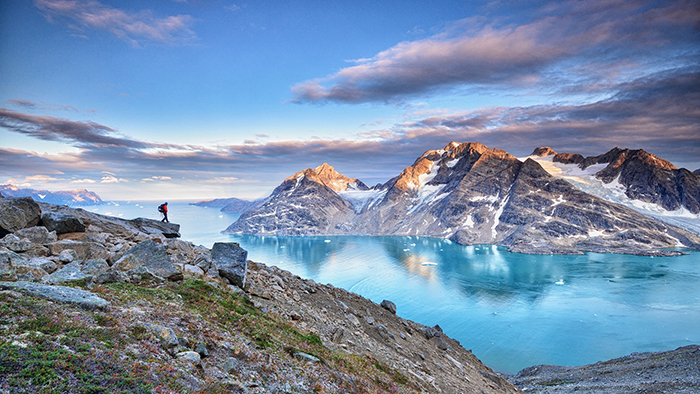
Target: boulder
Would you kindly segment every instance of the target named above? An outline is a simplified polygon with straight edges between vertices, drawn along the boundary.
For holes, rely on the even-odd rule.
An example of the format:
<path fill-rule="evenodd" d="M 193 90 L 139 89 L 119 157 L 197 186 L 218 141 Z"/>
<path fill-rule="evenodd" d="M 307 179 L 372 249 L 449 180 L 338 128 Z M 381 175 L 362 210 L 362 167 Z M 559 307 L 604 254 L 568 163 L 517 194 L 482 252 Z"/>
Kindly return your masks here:
<path fill-rule="evenodd" d="M 48 228 L 41 226 L 36 226 L 22 229 L 15 232 L 15 234 L 21 239 L 25 238 L 32 242 L 36 244 L 45 244 L 58 241 L 56 232 L 54 231 L 49 232 Z"/>
<path fill-rule="evenodd" d="M 98 259 L 92 259 L 87 261 L 82 264 L 81 271 L 85 273 L 90 275 L 95 276 L 105 273 L 109 270 L 109 266 L 105 259 L 100 258 Z"/>
<path fill-rule="evenodd" d="M 58 234 L 82 232 L 85 232 L 86 227 L 81 219 L 73 215 L 55 212 L 46 212 L 41 215 L 41 221 L 44 227 L 49 231 L 54 231 Z"/>
<path fill-rule="evenodd" d="M 30 197 L 18 197 L 14 198 L 6 198 L 0 199 L 0 237 L 8 233 L 13 233 L 24 228 L 36 226 L 39 222 L 41 217 L 41 210 L 38 204 Z"/>
<path fill-rule="evenodd" d="M 36 245 L 27 239 L 20 239 L 17 235 L 13 234 L 8 234 L 0 240 L 0 245 L 12 251 L 20 253 L 33 249 Z"/>
<path fill-rule="evenodd" d="M 383 300 L 380 305 L 382 307 L 388 311 L 393 314 L 396 314 L 396 305 L 392 302 L 388 300 Z"/>
<path fill-rule="evenodd" d="M 211 250 L 211 255 L 212 267 L 216 267 L 219 272 L 219 275 L 227 279 L 232 284 L 241 288 L 245 285 L 246 269 L 248 266 L 248 252 L 235 242 L 216 242 Z"/>
<path fill-rule="evenodd" d="M 171 328 L 156 324 L 148 323 L 142 323 L 141 326 L 147 329 L 153 335 L 155 339 L 159 340 L 165 349 L 176 348 L 179 344 L 178 338 L 175 332 Z"/>
<path fill-rule="evenodd" d="M 106 309 L 111 303 L 101 298 L 90 292 L 83 290 L 69 287 L 48 285 L 22 281 L 16 282 L 0 282 L 0 289 L 5 290 L 12 290 L 19 291 L 23 293 L 60 302 L 74 304 L 89 310 L 98 309 Z"/>
<path fill-rule="evenodd" d="M 67 240 L 62 240 L 46 244 L 52 256 L 59 256 L 63 250 L 71 249 L 76 252 L 78 256 L 78 260 L 83 261 L 101 258 L 107 260 L 110 258 L 110 254 L 107 248 L 101 244 L 95 242 L 91 242 Z"/>
<path fill-rule="evenodd" d="M 49 258 L 43 257 L 34 257 L 29 259 L 28 264 L 32 265 L 42 269 L 49 274 L 55 272 L 58 268 L 57 264 Z"/>
<path fill-rule="evenodd" d="M 212 261 L 211 254 L 208 252 L 204 253 L 202 253 L 197 256 L 194 261 L 194 264 L 205 272 L 208 272 L 212 264 Z"/>
<path fill-rule="evenodd" d="M 84 282 L 92 279 L 92 275 L 85 274 L 80 270 L 80 266 L 78 262 L 73 262 L 58 270 L 42 278 L 42 282 L 49 284 L 64 284 Z"/>
<path fill-rule="evenodd" d="M 245 284 L 247 264 L 247 251 L 240 247 L 238 243 L 230 242 L 218 242 L 213 245 L 211 253 L 212 261 L 212 266 L 217 269 L 220 276 L 225 278 L 238 287 L 243 288 Z"/>
<path fill-rule="evenodd" d="M 167 238 L 178 238 L 181 236 L 179 232 L 180 226 L 179 224 L 172 223 L 168 223 L 150 219 L 142 218 L 137 218 L 130 221 L 133 224 L 142 232 L 146 234 L 163 234 Z"/>
<path fill-rule="evenodd" d="M 67 249 L 62 251 L 61 252 L 57 258 L 60 263 L 65 264 L 69 264 L 78 259 L 79 258 L 77 254 L 78 253 L 71 249 Z"/>
<path fill-rule="evenodd" d="M 165 247 L 151 240 L 146 240 L 129 249 L 124 256 L 119 259 L 114 265 L 113 268 L 127 273 L 132 272 L 142 276 L 144 275 L 153 274 L 154 276 L 175 281 L 183 278 L 182 272 L 178 266 L 172 263 L 170 257 L 167 253 Z"/>
<path fill-rule="evenodd" d="M 185 352 L 180 352 L 176 354 L 177 358 L 186 360 L 190 362 L 195 365 L 200 363 L 201 362 L 201 358 L 200 354 L 194 351 L 183 351 Z"/>
<path fill-rule="evenodd" d="M 21 256 L 14 252 L 10 251 L 0 251 L 0 280 L 5 281 L 16 281 L 17 279 L 16 269 L 18 265 L 26 264 L 26 262 Z"/>

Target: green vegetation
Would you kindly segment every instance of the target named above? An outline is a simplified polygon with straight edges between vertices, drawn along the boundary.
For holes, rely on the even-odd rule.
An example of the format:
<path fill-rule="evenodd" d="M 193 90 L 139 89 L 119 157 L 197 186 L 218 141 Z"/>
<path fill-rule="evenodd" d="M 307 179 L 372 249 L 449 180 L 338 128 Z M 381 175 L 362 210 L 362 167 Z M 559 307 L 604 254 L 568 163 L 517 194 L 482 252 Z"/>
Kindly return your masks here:
<path fill-rule="evenodd" d="M 344 391 L 357 393 L 392 392 L 411 392 L 418 389 L 405 376 L 368 355 L 358 356 L 326 348 L 318 334 L 300 331 L 287 321 L 259 310 L 247 297 L 199 280 L 187 279 L 180 283 L 166 283 L 151 288 L 122 282 L 93 287 L 91 291 L 110 301 L 113 307 L 106 311 L 86 311 L 73 306 L 26 296 L 18 297 L 0 293 L 0 355 L 0 387 L 11 392 L 78 393 L 158 393 L 191 392 L 183 376 L 183 370 L 174 366 L 175 361 L 146 328 L 136 323 L 139 318 L 178 329 L 177 335 L 190 339 L 190 343 L 214 343 L 227 333 L 257 348 L 251 357 L 257 360 L 275 360 L 302 373 L 306 370 L 301 362 L 293 359 L 295 353 L 304 352 L 320 359 L 318 366 L 325 374 L 309 373 L 305 376 L 310 385 L 322 393 L 325 378 Z M 206 379 L 202 372 L 189 371 L 205 381 L 201 393 L 229 392 L 226 384 Z M 255 382 L 265 387 L 276 373 L 269 361 L 260 366 Z M 126 309 L 138 310 L 137 314 L 121 312 Z M 234 349 L 244 360 L 248 357 Z"/>

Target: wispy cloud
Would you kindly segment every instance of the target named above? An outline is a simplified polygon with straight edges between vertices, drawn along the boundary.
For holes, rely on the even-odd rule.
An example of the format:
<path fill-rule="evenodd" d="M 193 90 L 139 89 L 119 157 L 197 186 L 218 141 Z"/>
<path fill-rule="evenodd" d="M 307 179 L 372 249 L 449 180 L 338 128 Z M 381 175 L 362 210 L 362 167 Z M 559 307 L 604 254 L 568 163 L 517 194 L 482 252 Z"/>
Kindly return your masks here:
<path fill-rule="evenodd" d="M 77 143 L 79 146 L 85 144 L 89 145 L 94 144 L 113 146 L 138 148 L 145 146 L 141 141 L 120 137 L 114 129 L 94 122 L 82 122 L 48 116 L 40 116 L 21 113 L 2 108 L 0 108 L 0 127 L 47 141 L 59 141 Z"/>
<path fill-rule="evenodd" d="M 51 21 L 65 22 L 72 29 L 84 35 L 92 30 L 107 32 L 135 47 L 139 47 L 146 42 L 153 42 L 174 45 L 189 43 L 196 39 L 196 33 L 190 28 L 195 19 L 188 15 L 179 15 L 160 17 L 155 16 L 152 11 L 146 10 L 135 12 L 126 11 L 106 5 L 94 0 L 34 0 L 35 6 Z"/>
<path fill-rule="evenodd" d="M 638 78 L 641 67 L 662 57 L 676 67 L 691 57 L 697 61 L 697 44 L 700 34 L 696 27 L 700 14 L 700 5 L 685 1 L 679 1 L 647 4 L 641 1 L 606 0 L 594 2 L 569 1 L 559 4 L 551 4 L 541 9 L 531 22 L 518 24 L 507 21 L 484 23 L 482 19 L 472 18 L 456 22 L 442 32 L 423 40 L 403 42 L 327 77 L 302 82 L 292 88 L 294 102 L 324 103 L 328 102 L 353 103 L 400 101 L 446 89 L 483 86 L 517 88 L 558 89 L 567 85 L 585 86 L 590 84 L 594 72 L 597 85 L 620 81 L 633 68 Z M 641 62 L 636 64 L 621 60 L 633 56 Z M 676 51 L 671 62 L 668 49 Z"/>

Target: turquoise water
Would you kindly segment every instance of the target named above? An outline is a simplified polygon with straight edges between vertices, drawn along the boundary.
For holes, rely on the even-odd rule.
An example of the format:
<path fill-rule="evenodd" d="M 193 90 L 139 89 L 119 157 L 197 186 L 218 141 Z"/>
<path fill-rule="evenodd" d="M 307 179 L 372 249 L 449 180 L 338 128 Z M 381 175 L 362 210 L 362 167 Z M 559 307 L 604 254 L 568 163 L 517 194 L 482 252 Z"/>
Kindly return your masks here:
<path fill-rule="evenodd" d="M 280 267 L 301 276 L 355 292 L 378 303 L 385 299 L 394 301 L 400 316 L 431 326 L 438 323 L 448 335 L 458 340 L 486 364 L 498 371 L 511 373 L 536 364 L 581 365 L 609 359 L 634 352 L 667 350 L 700 342 L 700 253 L 692 251 L 686 256 L 660 258 L 592 253 L 581 256 L 527 255 L 507 252 L 504 248 L 487 245 L 464 247 L 446 240 L 417 237 L 279 237 L 233 236 L 220 234 L 238 215 L 222 214 L 217 209 L 195 207 L 180 203 L 171 203 L 171 221 L 181 223 L 183 239 L 210 247 L 217 241 L 236 241 L 249 252 L 249 259 Z M 123 203 L 119 205 L 90 208 L 101 213 L 121 214 L 126 218 L 140 216 L 157 218 L 156 203 L 139 203 L 145 208 Z"/>

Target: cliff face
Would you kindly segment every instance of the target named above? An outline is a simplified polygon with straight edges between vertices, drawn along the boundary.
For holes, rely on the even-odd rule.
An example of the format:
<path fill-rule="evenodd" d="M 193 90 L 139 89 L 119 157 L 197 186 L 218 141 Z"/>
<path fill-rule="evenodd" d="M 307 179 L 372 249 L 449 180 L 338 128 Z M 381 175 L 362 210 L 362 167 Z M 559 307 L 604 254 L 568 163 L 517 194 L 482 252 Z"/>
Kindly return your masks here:
<path fill-rule="evenodd" d="M 2 352 L 0 387 L 9 392 L 61 393 L 99 388 L 111 392 L 147 393 L 152 392 L 187 393 L 195 392 L 350 393 L 514 393 L 520 391 L 477 359 L 472 353 L 444 334 L 438 326 L 428 327 L 401 318 L 392 302 L 386 301 L 380 306 L 351 292 L 306 280 L 282 270 L 246 260 L 246 253 L 236 243 L 215 244 L 212 250 L 165 235 L 172 235 L 175 224 L 167 225 L 145 219 L 125 220 L 49 204 L 1 199 L 31 218 L 17 223 L 0 242 L 0 310 L 4 311 L 0 328 L 0 348 Z M 50 231 L 44 226 L 47 215 L 82 224 L 69 231 Z"/>
<path fill-rule="evenodd" d="M 611 203 L 581 191 L 566 181 L 552 176 L 533 160 L 522 161 L 502 150 L 489 148 L 479 143 L 453 143 L 442 149 L 427 151 L 412 164 L 386 183 L 372 189 L 349 192 L 330 189 L 311 168 L 290 177 L 274 191 L 264 206 L 243 215 L 224 232 L 231 233 L 293 235 L 322 234 L 415 235 L 448 238 L 462 244 L 497 244 L 507 246 L 514 251 L 529 253 L 579 253 L 586 250 L 641 254 L 659 254 L 674 253 L 660 249 L 683 245 L 696 248 L 700 247 L 700 239 L 691 233 L 656 221 L 624 206 Z M 543 148 L 537 153 L 550 156 L 557 152 Z"/>

